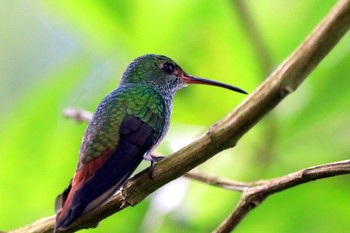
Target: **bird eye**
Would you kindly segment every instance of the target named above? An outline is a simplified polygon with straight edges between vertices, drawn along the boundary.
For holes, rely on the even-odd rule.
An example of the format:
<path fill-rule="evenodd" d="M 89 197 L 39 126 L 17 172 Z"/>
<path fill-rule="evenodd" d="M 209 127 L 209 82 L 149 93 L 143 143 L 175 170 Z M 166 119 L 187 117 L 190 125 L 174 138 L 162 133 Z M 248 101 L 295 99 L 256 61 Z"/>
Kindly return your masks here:
<path fill-rule="evenodd" d="M 169 74 L 172 74 L 175 68 L 173 64 L 167 62 L 163 64 L 163 70 Z"/>

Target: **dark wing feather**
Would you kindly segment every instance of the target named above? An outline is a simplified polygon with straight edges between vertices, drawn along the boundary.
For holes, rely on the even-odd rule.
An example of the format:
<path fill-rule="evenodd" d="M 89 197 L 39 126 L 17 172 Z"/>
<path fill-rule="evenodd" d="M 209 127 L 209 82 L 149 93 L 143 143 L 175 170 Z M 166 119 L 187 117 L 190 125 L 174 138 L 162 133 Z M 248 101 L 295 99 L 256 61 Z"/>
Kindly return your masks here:
<path fill-rule="evenodd" d="M 110 197 L 116 191 L 120 188 L 131 175 L 143 159 L 144 154 L 150 150 L 160 137 L 160 132 L 156 132 L 153 128 L 138 118 L 131 115 L 126 115 L 121 123 L 119 131 L 120 136 L 118 146 L 112 151 L 105 156 L 94 159 L 83 165 L 77 170 L 67 197 L 66 192 L 63 199 L 63 209 L 57 214 L 56 223 L 56 229 L 62 230 L 66 228 L 81 215 L 96 208 Z M 97 161 L 98 159 L 103 161 Z"/>

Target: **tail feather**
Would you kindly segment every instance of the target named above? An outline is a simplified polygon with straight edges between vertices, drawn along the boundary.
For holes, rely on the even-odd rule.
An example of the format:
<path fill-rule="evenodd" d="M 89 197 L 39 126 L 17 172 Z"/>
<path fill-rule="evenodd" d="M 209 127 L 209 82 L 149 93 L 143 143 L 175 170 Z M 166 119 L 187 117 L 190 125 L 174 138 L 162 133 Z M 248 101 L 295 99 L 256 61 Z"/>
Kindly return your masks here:
<path fill-rule="evenodd" d="M 81 169 L 77 171 L 72 182 L 71 187 L 69 187 L 57 198 L 56 203 L 57 206 L 56 229 L 60 231 L 67 229 L 74 221 L 82 215 L 95 209 L 102 204 L 119 189 L 132 174 L 143 159 L 143 155 L 140 153 L 139 148 L 133 145 L 125 143 L 129 145 L 121 145 L 117 151 L 113 152 L 109 159 L 108 159 L 96 170 L 92 162 L 81 167 Z M 124 151 L 125 147 L 130 152 L 134 152 L 130 155 L 125 156 Z M 61 203 L 63 207 L 62 206 L 61 212 L 59 207 Z"/>

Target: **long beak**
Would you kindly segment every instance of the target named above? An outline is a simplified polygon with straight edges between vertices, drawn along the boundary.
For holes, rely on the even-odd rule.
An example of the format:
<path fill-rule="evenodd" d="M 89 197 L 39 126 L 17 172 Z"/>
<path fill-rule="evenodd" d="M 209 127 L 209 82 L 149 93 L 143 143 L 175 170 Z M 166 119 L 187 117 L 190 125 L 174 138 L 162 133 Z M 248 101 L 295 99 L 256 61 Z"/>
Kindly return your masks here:
<path fill-rule="evenodd" d="M 223 83 L 222 83 L 215 81 L 201 78 L 192 76 L 185 73 L 184 72 L 181 78 L 187 83 L 192 84 L 202 84 L 216 86 L 224 88 L 237 92 L 245 94 L 249 94 L 247 92 L 237 87 Z"/>

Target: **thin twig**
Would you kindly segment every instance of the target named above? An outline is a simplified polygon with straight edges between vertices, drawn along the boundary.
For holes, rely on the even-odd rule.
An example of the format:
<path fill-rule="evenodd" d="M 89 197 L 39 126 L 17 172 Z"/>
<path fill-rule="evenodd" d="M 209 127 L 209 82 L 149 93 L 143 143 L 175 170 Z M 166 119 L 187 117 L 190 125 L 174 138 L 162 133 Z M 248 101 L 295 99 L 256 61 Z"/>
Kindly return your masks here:
<path fill-rule="evenodd" d="M 126 183 L 123 188 L 123 195 L 119 192 L 112 196 L 110 200 L 97 209 L 83 216 L 74 223 L 66 232 L 74 232 L 83 228 L 95 226 L 98 222 L 111 215 L 130 205 L 136 205 L 153 192 L 171 181 L 181 176 L 212 157 L 220 151 L 235 146 L 239 139 L 246 133 L 281 101 L 301 84 L 307 76 L 333 48 L 349 29 L 350 25 L 350 0 L 341 0 L 325 19 L 321 22 L 300 47 L 295 50 L 292 55 L 287 58 L 253 93 L 248 96 L 246 100 L 237 107 L 222 120 L 213 126 L 203 135 L 192 142 L 192 143 L 160 161 L 154 168 L 153 179 L 149 178 L 149 171 L 145 170 L 137 174 Z M 54 224 L 53 216 L 47 220 L 32 224 L 14 231 L 18 233 L 27 232 L 35 232 L 30 229 L 35 229 L 36 233 L 48 232 L 52 232 Z M 318 178 L 317 172 L 306 173 L 312 175 L 314 179 Z M 221 232 L 229 232 L 230 228 L 225 228 L 226 230 Z"/>
<path fill-rule="evenodd" d="M 211 185 L 231 190 L 236 191 L 242 192 L 249 188 L 250 185 L 246 183 L 227 179 L 212 175 L 202 173 L 195 170 L 192 170 L 183 175 L 185 177 L 202 182 Z"/>
<path fill-rule="evenodd" d="M 93 113 L 90 112 L 82 109 L 78 109 L 70 107 L 66 108 L 65 107 L 63 114 L 66 118 L 71 118 L 78 122 L 89 121 L 91 120 Z"/>

